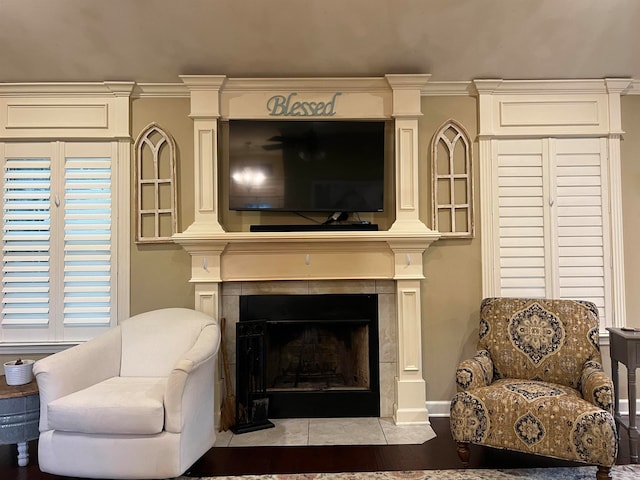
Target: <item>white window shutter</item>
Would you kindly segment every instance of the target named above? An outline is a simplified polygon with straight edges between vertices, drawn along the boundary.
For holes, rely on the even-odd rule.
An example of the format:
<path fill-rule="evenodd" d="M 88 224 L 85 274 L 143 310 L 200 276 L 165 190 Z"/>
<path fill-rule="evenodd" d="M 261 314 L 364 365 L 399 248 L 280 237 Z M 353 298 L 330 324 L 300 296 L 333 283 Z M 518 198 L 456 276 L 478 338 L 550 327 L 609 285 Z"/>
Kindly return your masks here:
<path fill-rule="evenodd" d="M 28 344 L 39 343 L 77 342 L 89 339 L 115 325 L 116 314 L 117 268 L 115 257 L 117 234 L 113 177 L 118 151 L 112 142 L 49 142 L 45 143 L 30 143 L 0 144 L 0 159 L 2 163 L 2 311 L 0 321 L 0 343 Z"/>
<path fill-rule="evenodd" d="M 2 300 L 2 327 L 29 327 L 47 325 L 49 320 L 51 214 L 50 210 L 51 162 L 49 158 L 8 158 L 4 160 L 3 177 L 3 203 Z"/>
<path fill-rule="evenodd" d="M 112 203 L 112 183 L 111 162 L 109 158 L 67 158 L 65 159 L 64 188 L 64 325 L 109 325 L 111 317 L 111 285 Z"/>

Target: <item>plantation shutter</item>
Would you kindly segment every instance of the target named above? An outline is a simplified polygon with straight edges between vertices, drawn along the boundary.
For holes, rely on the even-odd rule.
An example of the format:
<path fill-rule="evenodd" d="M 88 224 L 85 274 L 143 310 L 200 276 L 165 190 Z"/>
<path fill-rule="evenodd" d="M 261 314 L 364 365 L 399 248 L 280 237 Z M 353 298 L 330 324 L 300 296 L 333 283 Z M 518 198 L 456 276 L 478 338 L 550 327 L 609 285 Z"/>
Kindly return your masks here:
<path fill-rule="evenodd" d="M 3 186 L 2 305 L 2 325 L 19 327 L 38 326 L 47 326 L 49 321 L 50 269 L 50 216 L 51 162 L 49 158 L 8 158 L 5 162 L 3 172 Z"/>
<path fill-rule="evenodd" d="M 28 343 L 81 341 L 91 338 L 115 323 L 114 292 L 116 269 L 114 251 L 114 226 L 112 145 L 108 143 L 75 143 L 54 142 L 45 144 L 1 144 L 3 165 L 2 260 L 2 313 L 0 339 L 4 342 Z"/>
<path fill-rule="evenodd" d="M 593 301 L 599 308 L 602 328 L 607 324 L 607 313 L 610 303 L 610 278 L 608 205 L 606 144 L 602 139 L 594 138 L 578 139 L 558 139 L 498 140 L 496 147 L 497 222 L 500 296 L 516 296 L 579 299 Z"/>
<path fill-rule="evenodd" d="M 111 225 L 112 219 L 111 196 L 111 163 L 109 158 L 65 158 L 64 257 L 64 324 L 109 324 L 111 311 Z"/>

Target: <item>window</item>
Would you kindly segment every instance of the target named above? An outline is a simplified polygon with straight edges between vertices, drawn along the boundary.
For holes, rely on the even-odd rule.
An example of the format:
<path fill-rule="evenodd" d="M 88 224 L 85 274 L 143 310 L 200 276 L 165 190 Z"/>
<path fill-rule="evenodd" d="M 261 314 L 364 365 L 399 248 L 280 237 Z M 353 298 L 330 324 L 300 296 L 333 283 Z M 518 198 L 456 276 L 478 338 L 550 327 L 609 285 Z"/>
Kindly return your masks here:
<path fill-rule="evenodd" d="M 118 145 L 113 142 L 49 142 L 45 143 L 12 143 L 0 144 L 2 167 L 2 309 L 0 340 L 4 343 L 50 343 L 83 341 L 111 327 L 117 318 L 116 300 L 117 296 L 117 206 L 114 181 L 117 176 Z"/>

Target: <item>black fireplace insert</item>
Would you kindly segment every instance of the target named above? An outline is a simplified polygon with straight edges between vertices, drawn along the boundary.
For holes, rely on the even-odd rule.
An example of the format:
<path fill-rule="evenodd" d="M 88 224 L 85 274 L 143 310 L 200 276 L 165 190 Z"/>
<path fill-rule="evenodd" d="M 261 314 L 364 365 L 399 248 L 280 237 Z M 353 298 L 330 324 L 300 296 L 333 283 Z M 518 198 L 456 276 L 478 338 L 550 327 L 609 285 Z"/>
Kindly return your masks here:
<path fill-rule="evenodd" d="M 238 333 L 247 330 L 242 328 L 243 322 L 261 327 L 251 327 L 252 336 L 257 331 L 264 331 L 259 359 L 254 359 L 253 363 L 260 366 L 260 392 L 251 391 L 256 385 L 256 371 L 248 376 L 246 369 L 237 369 L 236 384 L 240 396 L 266 398 L 269 418 L 352 417 L 379 416 L 380 409 L 378 335 L 378 300 L 375 294 L 312 294 L 308 295 L 248 295 L 240 297 L 240 320 Z M 250 352 L 242 352 L 242 346 L 247 344 L 245 339 L 237 338 L 238 361 L 247 353 L 255 355 L 255 348 Z"/>

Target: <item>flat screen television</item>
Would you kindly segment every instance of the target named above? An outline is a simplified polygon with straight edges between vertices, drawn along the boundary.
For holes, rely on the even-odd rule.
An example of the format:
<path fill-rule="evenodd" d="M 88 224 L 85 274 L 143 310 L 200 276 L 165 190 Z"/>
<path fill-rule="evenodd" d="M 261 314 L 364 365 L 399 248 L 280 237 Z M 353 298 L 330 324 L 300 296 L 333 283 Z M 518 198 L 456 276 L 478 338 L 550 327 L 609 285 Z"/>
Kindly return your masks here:
<path fill-rule="evenodd" d="M 229 210 L 287 211 L 300 212 L 383 212 L 385 157 L 385 121 L 372 121 L 240 120 L 230 120 L 228 129 L 229 155 Z"/>

